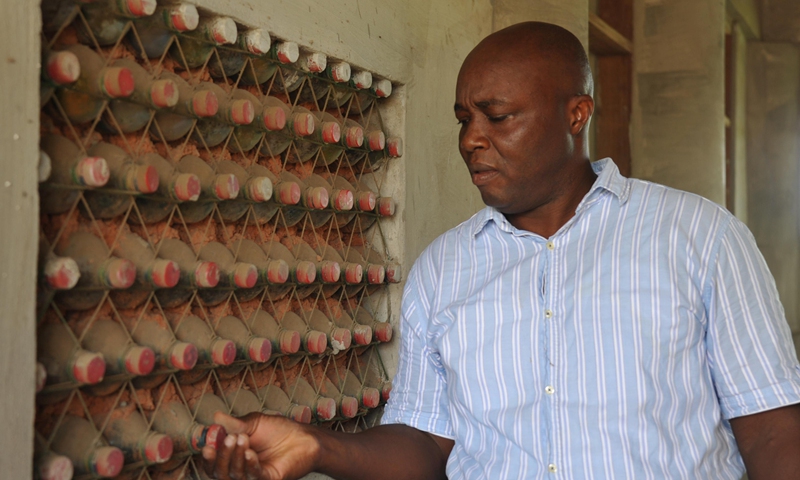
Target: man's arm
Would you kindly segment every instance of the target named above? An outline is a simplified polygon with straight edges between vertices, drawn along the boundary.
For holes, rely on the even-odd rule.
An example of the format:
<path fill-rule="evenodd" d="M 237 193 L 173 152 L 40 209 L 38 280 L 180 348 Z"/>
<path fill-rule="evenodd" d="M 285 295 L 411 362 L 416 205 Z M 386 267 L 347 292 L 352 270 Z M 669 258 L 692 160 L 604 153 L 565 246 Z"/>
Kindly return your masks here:
<path fill-rule="evenodd" d="M 232 434 L 218 453 L 211 447 L 203 448 L 204 470 L 208 476 L 220 480 L 237 479 L 260 480 L 297 479 L 311 472 L 323 473 L 338 479 L 354 480 L 395 479 L 445 479 L 446 462 L 454 443 L 448 439 L 429 434 L 405 425 L 383 425 L 355 434 L 342 433 L 299 424 L 280 417 L 252 414 L 238 420 L 218 412 L 215 419 Z"/>
<path fill-rule="evenodd" d="M 773 479 L 793 479 L 800 478 L 800 403 L 755 414 L 731 419 L 730 423 L 742 457 L 744 461 L 750 480 Z"/>

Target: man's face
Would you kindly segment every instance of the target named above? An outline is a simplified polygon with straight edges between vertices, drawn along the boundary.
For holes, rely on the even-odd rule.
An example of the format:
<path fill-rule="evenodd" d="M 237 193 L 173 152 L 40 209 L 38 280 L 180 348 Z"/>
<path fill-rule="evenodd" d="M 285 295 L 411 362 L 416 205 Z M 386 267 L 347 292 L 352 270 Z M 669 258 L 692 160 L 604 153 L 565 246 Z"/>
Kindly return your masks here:
<path fill-rule="evenodd" d="M 468 58 L 459 74 L 456 91 L 455 115 L 461 126 L 459 137 L 459 150 L 469 169 L 474 184 L 479 188 L 484 203 L 506 214 L 518 214 L 531 211 L 548 202 L 558 193 L 563 180 L 563 170 L 572 148 L 566 104 L 558 93 L 556 81 L 543 64 L 538 67 L 529 61 L 519 61 L 505 51 L 496 56 L 485 50 Z"/>

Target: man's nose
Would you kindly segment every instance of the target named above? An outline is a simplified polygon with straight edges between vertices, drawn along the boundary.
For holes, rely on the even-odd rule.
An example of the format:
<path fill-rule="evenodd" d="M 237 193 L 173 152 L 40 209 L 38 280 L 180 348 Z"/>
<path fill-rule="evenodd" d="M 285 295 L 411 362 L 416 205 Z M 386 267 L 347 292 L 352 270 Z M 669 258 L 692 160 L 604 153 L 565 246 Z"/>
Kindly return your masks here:
<path fill-rule="evenodd" d="M 460 149 L 467 152 L 472 152 L 476 150 L 487 148 L 489 143 L 485 131 L 484 126 L 480 120 L 476 119 L 470 121 L 462 126 L 459 143 Z"/>

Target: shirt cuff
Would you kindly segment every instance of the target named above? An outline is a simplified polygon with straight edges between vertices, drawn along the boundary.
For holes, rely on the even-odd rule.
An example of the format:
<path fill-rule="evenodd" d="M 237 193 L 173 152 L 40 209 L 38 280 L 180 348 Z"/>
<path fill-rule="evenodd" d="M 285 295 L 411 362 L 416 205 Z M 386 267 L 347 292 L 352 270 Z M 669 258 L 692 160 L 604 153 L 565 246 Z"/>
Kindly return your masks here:
<path fill-rule="evenodd" d="M 795 365 L 793 378 L 756 390 L 719 398 L 723 416 L 725 420 L 771 410 L 782 407 L 800 403 L 800 365 Z"/>
<path fill-rule="evenodd" d="M 381 421 L 381 425 L 392 424 L 403 424 L 434 435 L 445 438 L 455 440 L 455 436 L 448 421 L 437 415 L 423 412 L 413 411 L 408 411 L 387 406 L 384 411 Z"/>

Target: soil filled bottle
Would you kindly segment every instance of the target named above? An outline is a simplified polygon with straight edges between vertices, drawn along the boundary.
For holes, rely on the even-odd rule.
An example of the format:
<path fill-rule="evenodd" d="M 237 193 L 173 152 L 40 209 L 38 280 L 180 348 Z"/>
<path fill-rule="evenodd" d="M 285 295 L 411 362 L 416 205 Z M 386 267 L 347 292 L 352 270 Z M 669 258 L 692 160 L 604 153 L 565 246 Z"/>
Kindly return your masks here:
<path fill-rule="evenodd" d="M 268 258 L 272 261 L 281 261 L 287 264 L 288 268 L 288 283 L 282 288 L 276 285 L 275 287 L 267 289 L 267 294 L 271 299 L 276 300 L 282 297 L 294 286 L 300 287 L 314 283 L 316 279 L 317 272 L 316 263 L 296 258 L 287 247 L 276 241 L 269 241 L 261 244 L 261 248 Z"/>
<path fill-rule="evenodd" d="M 298 237 L 289 241 L 288 239 L 284 240 L 292 253 L 298 261 L 304 261 L 314 264 L 316 269 L 316 281 L 325 284 L 334 284 L 340 281 L 342 265 L 336 261 L 323 258 L 309 245 Z M 298 288 L 297 297 L 303 299 L 312 292 L 303 292 L 301 288 Z M 316 290 L 316 286 L 312 287 L 307 287 L 312 290 Z"/>
<path fill-rule="evenodd" d="M 403 155 L 403 143 L 401 138 L 397 137 L 389 137 L 385 142 L 385 149 L 372 151 L 364 158 L 366 163 L 364 171 L 376 171 L 382 167 L 389 159 L 399 157 Z"/>
<path fill-rule="evenodd" d="M 319 71 L 317 75 L 309 76 L 309 80 L 306 85 L 297 96 L 299 103 L 306 103 L 313 102 L 323 111 L 337 106 L 335 102 L 328 95 L 333 91 L 330 85 L 339 84 L 347 84 L 351 76 L 351 68 L 349 64 L 345 62 L 333 61 L 328 61 L 323 70 Z"/>
<path fill-rule="evenodd" d="M 126 133 L 139 131 L 147 125 L 152 115 L 152 110 L 168 109 L 175 106 L 179 100 L 178 88 L 173 80 L 166 78 L 155 78 L 136 62 L 130 59 L 125 58 L 112 61 L 113 66 L 127 68 L 133 74 L 135 88 L 131 96 L 123 100 L 111 100 L 108 105 L 111 115 L 107 114 L 103 116 L 100 124 L 106 132 L 113 133 L 121 132 Z"/>
<path fill-rule="evenodd" d="M 168 327 L 165 321 L 160 321 L 153 319 L 141 318 L 131 333 L 134 341 L 141 345 L 152 349 L 156 355 L 156 363 L 167 369 L 191 370 L 198 361 L 198 351 L 195 345 L 177 340 Z"/>
<path fill-rule="evenodd" d="M 200 158 L 193 155 L 184 155 L 175 167 L 181 173 L 188 173 L 196 175 L 200 182 L 201 196 L 197 202 L 183 203 L 179 205 L 183 220 L 187 223 L 196 223 L 206 218 L 213 210 L 215 203 L 221 200 L 235 199 L 239 193 L 240 187 L 237 177 L 232 174 L 215 173 L 213 168 Z"/>
<path fill-rule="evenodd" d="M 290 111 L 283 129 L 274 131 L 266 131 L 264 134 L 264 139 L 259 150 L 262 155 L 269 157 L 276 157 L 285 152 L 289 147 L 294 139 L 311 135 L 316 127 L 316 121 L 312 113 L 302 108 L 295 108 Z"/>
<path fill-rule="evenodd" d="M 368 345 L 372 342 L 373 336 L 373 331 L 371 326 L 362 324 L 355 321 L 350 315 L 343 311 L 339 316 L 332 315 L 332 320 L 336 326 L 349 330 L 351 333 L 353 341 L 356 346 L 361 346 Z"/>
<path fill-rule="evenodd" d="M 156 0 L 101 0 L 85 3 L 81 9 L 89 29 L 87 32 L 83 22 L 78 22 L 78 39 L 85 44 L 92 44 L 95 40 L 99 46 L 110 46 L 115 44 L 125 32 L 128 22 L 132 19 L 150 16 L 156 11 Z"/>
<path fill-rule="evenodd" d="M 235 163 L 229 160 L 221 160 L 216 163 L 216 170 L 218 174 L 231 174 L 236 176 L 238 182 L 241 187 L 241 192 L 236 200 L 232 200 L 222 201 L 218 203 L 218 208 L 223 220 L 230 222 L 235 222 L 242 218 L 252 204 L 267 202 L 271 200 L 273 193 L 273 184 L 270 177 L 274 178 L 274 176 L 261 176 L 249 174 L 247 170 Z"/>
<path fill-rule="evenodd" d="M 315 418 L 319 421 L 328 421 L 334 418 L 336 414 L 336 403 L 334 399 L 319 395 L 315 390 L 305 379 L 299 377 L 288 381 L 283 387 L 285 392 L 289 395 L 294 402 L 300 405 L 304 405 L 310 408 Z"/>
<path fill-rule="evenodd" d="M 365 258 L 362 254 L 363 250 L 357 247 L 345 247 L 342 257 L 346 260 L 355 263 L 360 263 L 363 267 L 366 274 L 364 279 L 366 284 L 371 285 L 378 285 L 384 283 L 385 279 L 385 268 L 382 264 L 381 260 L 375 258 L 369 259 Z"/>
<path fill-rule="evenodd" d="M 217 61 L 212 56 L 216 46 L 234 44 L 238 34 L 236 24 L 230 17 L 208 17 L 200 19 L 196 29 L 185 32 L 179 42 L 173 43 L 169 53 L 179 67 L 197 68 L 209 63 Z"/>
<path fill-rule="evenodd" d="M 301 197 L 299 204 L 295 205 L 286 205 L 282 210 L 282 215 L 278 222 L 288 227 L 295 225 L 303 219 L 308 211 L 321 210 L 328 207 L 330 198 L 328 189 L 323 186 L 314 186 L 308 185 L 297 177 L 286 170 L 280 172 L 279 181 L 295 183 L 300 187 Z M 329 215 L 326 211 L 322 216 Z"/>
<path fill-rule="evenodd" d="M 103 356 L 99 353 L 83 350 L 67 327 L 62 322 L 47 324 L 39 330 L 37 345 L 38 361 L 46 368 L 48 383 L 74 382 L 80 384 L 96 384 L 102 381 L 106 370 L 106 366 Z"/>
<path fill-rule="evenodd" d="M 155 353 L 149 348 L 137 345 L 130 339 L 121 325 L 115 321 L 107 319 L 96 319 L 84 334 L 81 342 L 83 347 L 90 351 L 101 353 L 106 361 L 106 373 L 113 374 L 147 375 L 152 371 L 155 365 Z"/>
<path fill-rule="evenodd" d="M 226 399 L 231 406 L 231 414 L 238 416 L 243 416 L 254 412 L 258 412 L 270 415 L 282 415 L 282 413 L 276 411 L 272 411 L 262 406 L 262 403 L 254 393 L 248 390 L 241 389 L 229 392 L 226 396 Z"/>
<path fill-rule="evenodd" d="M 57 296 L 59 303 L 69 309 L 78 310 L 84 310 L 94 306 L 104 298 L 104 289 L 123 289 L 128 288 L 134 283 L 136 276 L 136 269 L 133 263 L 127 260 L 112 256 L 102 240 L 88 232 L 79 231 L 74 233 L 57 245 L 55 253 L 60 256 L 70 257 L 77 262 L 81 274 L 76 289 L 61 293 Z"/>
<path fill-rule="evenodd" d="M 180 270 L 180 280 L 176 288 L 156 290 L 156 296 L 162 308 L 172 308 L 185 303 L 191 296 L 194 289 L 206 289 L 216 287 L 220 279 L 219 269 L 215 262 L 198 260 L 192 248 L 180 240 L 164 238 L 157 247 L 159 257 L 176 262 Z"/>
<path fill-rule="evenodd" d="M 380 342 L 387 342 L 391 341 L 393 334 L 393 328 L 391 324 L 387 322 L 382 322 L 375 320 L 373 316 L 363 307 L 357 305 L 350 313 L 355 321 L 360 324 L 371 327 L 371 328 L 376 339 Z"/>
<path fill-rule="evenodd" d="M 80 277 L 80 271 L 78 265 L 72 258 L 55 256 L 52 252 L 48 252 L 46 248 L 40 248 L 40 266 L 46 285 L 55 290 L 68 290 L 74 287 L 77 283 Z"/>
<path fill-rule="evenodd" d="M 376 196 L 375 201 L 375 207 L 370 211 L 363 210 L 359 208 L 360 211 L 350 222 L 343 225 L 339 224 L 341 232 L 349 232 L 354 231 L 364 233 L 375 224 L 379 218 L 393 216 L 395 212 L 395 203 L 391 197 L 382 197 Z M 362 181 L 355 181 L 354 186 L 358 195 L 362 192 L 372 192 Z M 368 206 L 365 202 L 364 207 Z"/>
<path fill-rule="evenodd" d="M 352 396 L 358 399 L 359 403 L 366 408 L 376 408 L 380 402 L 380 392 L 374 388 L 364 386 L 355 374 L 351 370 L 346 370 L 337 373 L 334 369 L 329 369 L 327 372 L 329 380 L 341 386 L 340 390 L 346 395 Z"/>
<path fill-rule="evenodd" d="M 239 81 L 244 85 L 264 84 L 272 79 L 279 65 L 286 65 L 294 63 L 299 59 L 299 47 L 297 43 L 291 42 L 273 42 L 267 55 L 258 56 L 252 59 L 252 73 L 249 67 Z"/>
<path fill-rule="evenodd" d="M 277 323 L 270 314 L 263 310 L 259 309 L 254 312 L 246 322 L 250 330 L 256 335 L 269 339 L 272 344 L 272 348 L 273 352 L 287 355 L 297 353 L 300 347 L 301 341 L 301 337 L 298 331 L 285 328 Z"/>
<path fill-rule="evenodd" d="M 151 197 L 137 197 L 136 200 L 141 219 L 146 224 L 155 223 L 165 219 L 172 213 L 176 204 L 182 202 L 196 202 L 201 195 L 201 183 L 196 174 L 177 171 L 172 163 L 155 153 L 148 153 L 137 159 L 140 163 L 154 167 L 158 177 L 158 186 L 157 193 Z M 131 215 L 132 222 L 138 220 L 138 215 Z"/>
<path fill-rule="evenodd" d="M 301 201 L 301 192 L 300 185 L 291 181 L 282 181 L 266 168 L 257 164 L 248 167 L 247 172 L 254 177 L 264 177 L 269 178 L 273 186 L 273 196 L 268 201 L 252 204 L 253 219 L 257 224 L 262 225 L 270 221 L 276 214 L 282 205 L 295 205 Z"/>
<path fill-rule="evenodd" d="M 392 85 L 390 81 L 386 79 L 377 79 L 373 77 L 372 84 L 369 89 L 359 90 L 356 94 L 353 102 L 351 105 L 351 112 L 355 113 L 366 112 L 373 104 L 377 98 L 386 98 L 392 94 Z"/>
<path fill-rule="evenodd" d="M 356 398 L 342 394 L 333 382 L 332 382 L 327 378 L 323 378 L 320 387 L 320 394 L 335 400 L 337 409 L 340 416 L 347 419 L 355 417 L 357 415 L 359 406 L 358 401 Z"/>
<path fill-rule="evenodd" d="M 216 325 L 215 331 L 221 337 L 233 341 L 237 348 L 238 359 L 261 363 L 267 362 L 271 356 L 272 346 L 269 339 L 257 336 L 250 332 L 247 327 L 240 319 L 233 316 L 226 316 L 219 319 Z"/>
<path fill-rule="evenodd" d="M 330 285 L 323 285 L 323 297 L 329 298 L 339 291 L 343 282 L 346 285 L 357 285 L 361 283 L 363 278 L 363 268 L 361 264 L 346 262 L 336 250 L 329 246 L 319 247 L 320 256 L 325 260 L 335 262 L 339 264 L 342 273 L 338 284 Z"/>
<path fill-rule="evenodd" d="M 219 450 L 222 446 L 227 433 L 223 427 L 217 424 L 203 425 L 192 420 L 192 414 L 181 401 L 171 401 L 160 406 L 152 415 L 152 428 L 157 431 L 166 434 L 172 439 L 175 452 L 187 452 L 198 455 L 204 446 L 209 445 Z"/>
<path fill-rule="evenodd" d="M 301 346 L 304 352 L 315 354 L 321 354 L 325 352 L 328 342 L 325 333 L 312 329 L 300 316 L 292 312 L 286 312 L 280 320 L 281 327 L 299 332 L 301 336 Z"/>
<path fill-rule="evenodd" d="M 298 56 L 296 63 L 290 67 L 283 67 L 278 70 L 274 77 L 272 89 L 276 92 L 285 94 L 289 94 L 297 91 L 303 84 L 310 72 L 320 72 L 324 70 L 327 60 L 327 56 L 321 53 L 309 52 L 301 52 Z M 292 95 L 292 103 L 295 103 L 296 95 Z"/>
<path fill-rule="evenodd" d="M 350 79 L 346 85 L 338 83 L 334 84 L 332 94 L 330 97 L 331 106 L 344 107 L 351 99 L 356 91 L 370 88 L 373 80 L 371 72 L 360 70 L 352 71 Z"/>
<path fill-rule="evenodd" d="M 103 418 L 98 418 L 97 425 L 105 425 L 103 433 L 109 444 L 120 449 L 124 454 L 126 463 L 142 462 L 146 465 L 160 464 L 169 460 L 173 452 L 173 442 L 171 438 L 161 433 L 154 432 L 149 429 L 147 420 L 137 411 L 124 411 L 120 410 L 109 412 L 110 418 L 106 424 Z"/>
<path fill-rule="evenodd" d="M 374 388 L 380 392 L 381 399 L 381 403 L 388 402 L 392 387 L 392 382 L 385 379 L 386 375 L 379 363 L 379 357 L 376 355 L 371 358 L 366 355 L 362 355 L 354 358 L 357 360 L 357 365 L 352 365 L 351 370 L 362 383 L 364 386 Z"/>
<path fill-rule="evenodd" d="M 328 178 L 333 188 L 342 191 L 348 191 L 352 192 L 353 202 L 353 208 L 349 210 L 336 212 L 334 216 L 334 220 L 337 226 L 342 227 L 352 222 L 358 212 L 372 212 L 376 206 L 377 196 L 369 190 L 359 190 L 341 176 L 334 176 Z"/>
<path fill-rule="evenodd" d="M 158 78 L 170 80 L 177 86 L 178 96 L 178 101 L 169 111 L 161 110 L 156 113 L 155 122 L 149 128 L 150 135 L 156 139 L 168 141 L 174 141 L 185 137 L 195 124 L 196 120 L 213 117 L 218 113 L 220 100 L 214 91 L 205 85 L 191 86 L 183 78 L 169 71 L 163 71 Z"/>
<path fill-rule="evenodd" d="M 287 150 L 285 154 L 287 161 L 294 163 L 307 161 L 313 159 L 323 146 L 335 145 L 339 143 L 341 139 L 341 127 L 339 123 L 335 118 L 328 114 L 322 115 L 315 115 L 303 107 L 299 106 L 295 106 L 292 110 L 292 119 L 298 114 L 311 115 L 314 126 L 307 135 L 302 135 L 294 140 L 294 147 Z"/>
<path fill-rule="evenodd" d="M 190 405 L 197 421 L 204 424 L 214 424 L 214 416 L 216 412 L 221 412 L 226 414 L 230 414 L 230 410 L 223 399 L 216 395 L 208 391 L 198 398 L 190 402 Z"/>
<path fill-rule="evenodd" d="M 278 258 L 269 258 L 264 250 L 257 244 L 250 240 L 242 238 L 234 244 L 233 251 L 237 253 L 237 258 L 241 261 L 254 265 L 258 272 L 258 280 L 254 288 L 246 290 L 241 290 L 237 291 L 237 296 L 240 301 L 246 301 L 256 297 L 262 291 L 264 287 L 271 288 L 273 285 L 279 289 L 290 288 L 284 286 L 289 278 L 290 272 L 289 264 L 285 260 Z"/>
<path fill-rule="evenodd" d="M 284 129 L 291 112 L 287 105 L 275 97 L 265 96 L 260 100 L 254 95 L 242 89 L 235 89 L 230 96 L 235 99 L 244 99 L 250 101 L 254 106 L 254 120 L 250 125 L 234 127 L 234 135 L 227 146 L 232 153 L 245 153 L 256 147 L 267 132 L 276 132 Z"/>
<path fill-rule="evenodd" d="M 309 216 L 313 225 L 317 227 L 327 224 L 335 213 L 346 212 L 352 211 L 354 204 L 354 198 L 353 189 L 348 187 L 342 188 L 333 187 L 327 180 L 316 174 L 312 174 L 307 177 L 304 180 L 308 186 L 322 188 L 327 191 L 330 202 L 331 209 L 327 209 L 323 211 L 317 210 L 309 212 Z"/>
<path fill-rule="evenodd" d="M 312 414 L 310 407 L 293 403 L 285 392 L 275 385 L 268 385 L 259 389 L 258 393 L 264 400 L 264 407 L 269 410 L 279 412 L 284 416 L 293 420 L 299 423 L 308 424 L 311 422 Z"/>
<path fill-rule="evenodd" d="M 131 29 L 128 35 L 128 42 L 138 54 L 143 47 L 146 56 L 151 59 L 160 59 L 165 53 L 175 33 L 182 33 L 196 29 L 199 22 L 199 15 L 195 6 L 187 3 L 159 6 L 152 16 L 135 19 L 134 24 L 138 39 Z"/>
<path fill-rule="evenodd" d="M 259 56 L 267 54 L 270 49 L 270 38 L 267 30 L 257 29 L 252 29 L 239 34 L 233 49 L 220 50 L 219 61 L 215 58 L 208 62 L 208 69 L 211 76 L 215 78 L 227 78 L 235 81 L 245 65 L 248 57 L 253 56 Z"/>
<path fill-rule="evenodd" d="M 176 262 L 157 257 L 147 241 L 129 231 L 123 231 L 119 237 L 113 251 L 119 257 L 129 260 L 137 267 L 137 277 L 131 289 L 112 293 L 112 299 L 118 308 L 136 308 L 149 298 L 151 292 L 157 289 L 176 287 L 180 278 L 180 268 Z"/>
<path fill-rule="evenodd" d="M 381 275 L 380 269 L 376 267 L 371 271 L 374 277 L 367 287 L 367 294 L 370 295 L 376 292 L 382 284 L 391 283 L 398 283 L 400 279 L 400 266 L 395 263 L 388 264 L 385 258 L 373 248 L 362 246 L 355 246 L 353 247 L 370 265 L 380 265 L 383 269 L 383 275 Z"/>
<path fill-rule="evenodd" d="M 77 57 L 72 52 L 66 51 L 52 51 L 42 55 L 42 62 L 40 88 L 40 105 L 47 103 L 54 93 L 57 88 L 73 83 L 79 78 L 80 72 L 80 63 Z"/>
<path fill-rule="evenodd" d="M 194 345 L 197 349 L 199 358 L 206 363 L 210 363 L 214 365 L 227 366 L 234 362 L 236 355 L 236 346 L 232 341 L 218 337 L 211 329 L 207 323 L 198 317 L 193 315 L 188 315 L 182 318 L 169 319 L 170 323 L 173 328 L 176 337 L 180 340 Z"/>
<path fill-rule="evenodd" d="M 80 65 L 80 73 L 78 78 L 72 85 L 70 89 L 61 89 L 57 91 L 57 95 L 63 109 L 70 121 L 77 123 L 85 123 L 93 120 L 101 113 L 107 99 L 124 98 L 129 96 L 133 93 L 135 85 L 132 73 L 127 69 L 123 67 L 106 66 L 104 59 L 91 49 L 83 45 L 76 44 L 65 48 L 78 58 Z"/>
<path fill-rule="evenodd" d="M 72 415 L 65 415 L 50 445 L 53 452 L 66 456 L 71 459 L 76 474 L 83 475 L 90 475 L 102 478 L 116 477 L 121 471 L 124 461 L 124 455 L 119 448 L 108 446 L 107 442 L 90 422 L 82 418 Z"/>
<path fill-rule="evenodd" d="M 352 336 L 351 331 L 345 328 L 337 327 L 324 313 L 317 309 L 312 309 L 301 313 L 310 327 L 317 331 L 323 332 L 327 335 L 329 343 L 335 354 L 350 348 L 352 341 Z"/>
<path fill-rule="evenodd" d="M 43 453 L 37 452 L 34 457 L 35 471 L 35 478 L 39 480 L 71 480 L 74 472 L 74 468 L 70 459 L 63 455 L 59 455 L 52 452 L 45 452 Z"/>
<path fill-rule="evenodd" d="M 191 137 L 200 144 L 210 147 L 217 146 L 226 140 L 236 126 L 250 125 L 255 117 L 255 106 L 250 100 L 242 97 L 234 98 L 219 86 L 209 82 L 203 82 L 199 86 L 214 93 L 219 101 L 218 110 L 215 116 L 199 120 Z"/>
<path fill-rule="evenodd" d="M 216 263 L 220 273 L 220 281 L 216 289 L 198 290 L 197 297 L 206 305 L 212 306 L 220 303 L 230 296 L 231 291 L 235 289 L 252 289 L 258 280 L 258 270 L 253 264 L 235 260 L 231 251 L 219 242 L 210 242 L 200 250 L 199 259 Z"/>
<path fill-rule="evenodd" d="M 51 172 L 45 184 L 53 188 L 42 189 L 41 207 L 42 212 L 52 214 L 62 213 L 70 209 L 80 194 L 80 190 L 64 188 L 82 186 L 91 188 L 102 187 L 109 181 L 110 175 L 109 167 L 105 159 L 88 155 L 81 151 L 79 147 L 65 137 L 58 135 L 44 135 L 40 141 L 40 149 L 49 157 L 51 165 Z"/>

